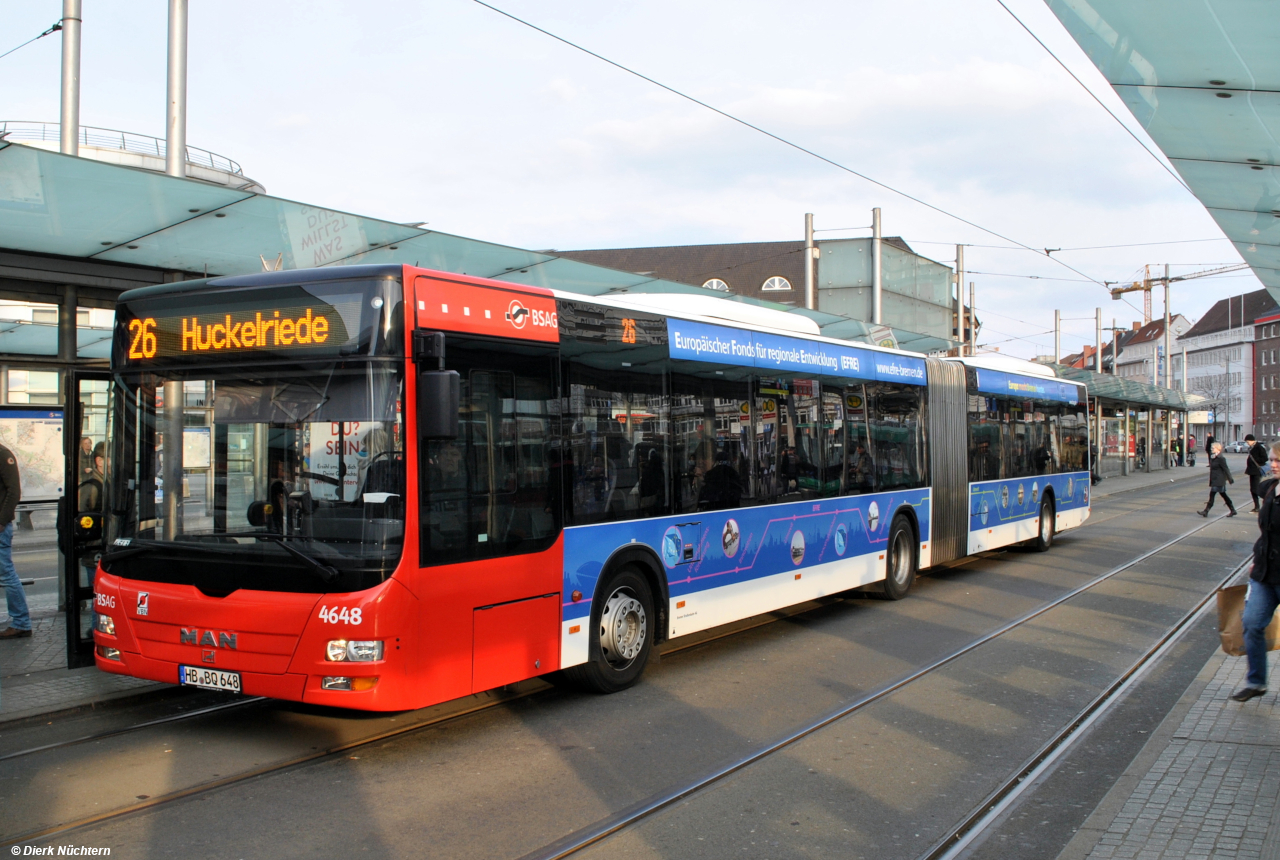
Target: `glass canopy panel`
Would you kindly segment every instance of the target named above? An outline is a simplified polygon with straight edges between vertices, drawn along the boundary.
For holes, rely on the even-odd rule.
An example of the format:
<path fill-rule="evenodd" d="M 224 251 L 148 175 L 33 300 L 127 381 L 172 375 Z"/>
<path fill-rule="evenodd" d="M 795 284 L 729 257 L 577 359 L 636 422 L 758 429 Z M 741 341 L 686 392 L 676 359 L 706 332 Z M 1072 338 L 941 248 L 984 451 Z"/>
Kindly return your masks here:
<path fill-rule="evenodd" d="M 135 249 L 117 247 L 94 256 L 98 259 L 190 271 L 206 271 L 211 275 L 247 274 L 264 271 L 261 258 L 272 264 L 282 255 L 284 269 L 309 268 L 342 260 L 376 246 L 421 234 L 418 229 L 266 196 L 255 196 L 213 213 L 207 213 L 130 243 Z"/>
<path fill-rule="evenodd" d="M 370 250 L 341 261 L 340 265 L 383 263 L 407 264 L 447 272 L 487 278 L 492 278 L 553 259 L 547 255 L 441 233 L 427 232 L 397 242 Z"/>
<path fill-rule="evenodd" d="M 657 282 L 658 279 L 561 258 L 554 258 L 525 270 L 518 270 L 502 275 L 499 279 L 532 286 L 536 286 L 590 295 L 598 295 L 614 291 L 624 291 L 631 287 Z"/>
<path fill-rule="evenodd" d="M 1280 176 L 1276 168 L 1268 166 L 1170 159 L 1198 199 L 1208 208 L 1264 212 L 1280 211 Z"/>
<path fill-rule="evenodd" d="M 1249 263 L 1251 267 L 1260 267 L 1274 269 L 1280 269 L 1280 247 L 1264 244 L 1235 242 L 1235 246 L 1244 260 Z"/>
<path fill-rule="evenodd" d="M 1280 17 L 1273 13 L 1271 3 L 1246 0 L 1166 0 L 1157 7 L 1131 0 L 1046 0 L 1048 6 L 1111 84 L 1208 87 L 1213 79 L 1223 81 L 1226 87 L 1280 91 L 1280 52 L 1274 49 L 1280 42 Z"/>
<path fill-rule="evenodd" d="M 0 146 L 0 243 L 7 247 L 36 252 L 83 257 L 126 243 L 198 215 L 252 196 L 244 192 L 79 158 L 13 144 Z"/>
<path fill-rule="evenodd" d="M 110 359 L 113 329 L 107 328 L 89 328 L 77 328 L 77 355 L 81 358 Z"/>
<path fill-rule="evenodd" d="M 1181 88 L 1117 86 L 1117 92 L 1165 154 L 1171 158 L 1245 162 L 1255 159 L 1264 164 L 1280 164 L 1280 93 Z"/>
<path fill-rule="evenodd" d="M 1270 212 L 1260 212 L 1210 208 L 1208 212 L 1227 236 L 1234 241 L 1262 243 L 1270 245 L 1280 245 L 1280 217 Z"/>
<path fill-rule="evenodd" d="M 58 326 L 50 325 L 13 321 L 0 322 L 0 354 L 23 355 L 37 355 L 56 356 L 58 352 Z"/>

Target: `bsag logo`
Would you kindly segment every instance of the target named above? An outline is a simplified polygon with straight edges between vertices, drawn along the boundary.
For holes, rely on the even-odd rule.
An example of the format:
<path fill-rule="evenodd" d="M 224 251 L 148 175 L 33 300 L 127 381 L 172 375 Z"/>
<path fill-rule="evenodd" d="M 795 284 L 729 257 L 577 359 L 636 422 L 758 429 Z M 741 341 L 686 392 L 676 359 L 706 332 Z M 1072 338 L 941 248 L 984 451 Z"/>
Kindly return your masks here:
<path fill-rule="evenodd" d="M 510 303 L 506 318 L 516 329 L 522 329 L 526 322 L 530 313 L 529 309 L 524 307 L 517 298 Z"/>
<path fill-rule="evenodd" d="M 140 616 L 147 616 L 149 613 L 149 593 L 145 592 L 139 592 L 137 596 L 136 614 Z"/>
<path fill-rule="evenodd" d="M 180 632 L 180 644 L 198 645 L 204 647 L 238 649 L 237 639 L 238 633 L 219 632 L 215 640 L 214 632 L 207 630 L 202 633 L 198 628 L 184 628 Z"/>
<path fill-rule="evenodd" d="M 558 328 L 557 314 L 553 311 L 549 312 L 525 307 L 519 299 L 513 299 L 504 318 L 517 329 L 522 329 L 527 322 L 532 322 L 533 327 Z"/>

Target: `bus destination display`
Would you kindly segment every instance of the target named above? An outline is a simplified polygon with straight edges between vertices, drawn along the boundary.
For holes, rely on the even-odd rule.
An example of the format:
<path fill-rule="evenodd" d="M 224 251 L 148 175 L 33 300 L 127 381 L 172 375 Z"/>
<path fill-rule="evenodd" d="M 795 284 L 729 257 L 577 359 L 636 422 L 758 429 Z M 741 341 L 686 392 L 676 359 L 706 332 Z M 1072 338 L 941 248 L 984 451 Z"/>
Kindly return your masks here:
<path fill-rule="evenodd" d="M 292 307 L 273 310 L 240 310 L 229 313 L 195 313 L 178 316 L 141 316 L 128 320 L 124 333 L 124 355 L 128 362 L 160 360 L 177 357 L 192 358 L 249 351 L 284 351 L 342 345 L 347 339 L 342 318 L 332 306 L 318 307 Z"/>

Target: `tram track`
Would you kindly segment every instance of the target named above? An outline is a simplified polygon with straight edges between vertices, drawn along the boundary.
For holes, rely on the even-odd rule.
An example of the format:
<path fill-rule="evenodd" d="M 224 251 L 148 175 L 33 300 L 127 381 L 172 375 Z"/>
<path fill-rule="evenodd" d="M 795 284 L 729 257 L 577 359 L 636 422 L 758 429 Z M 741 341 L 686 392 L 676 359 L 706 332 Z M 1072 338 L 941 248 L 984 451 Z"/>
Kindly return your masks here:
<path fill-rule="evenodd" d="M 76 737 L 0 755 L 0 763 L 31 755 L 98 741 L 156 727 L 199 718 L 213 713 L 232 710 L 269 701 L 264 697 L 248 697 L 243 699 L 183 712 L 122 727 Z M 655 651 L 659 659 L 748 631 L 757 629 L 811 611 L 815 608 L 850 599 L 850 594 L 817 599 L 728 625 L 710 634 Z M 1004 554 L 1008 548 L 1001 548 L 938 565 L 931 570 L 952 570 Z M 1100 519 L 1092 517 L 1082 525 L 1081 529 L 1099 525 L 1152 508 L 1168 504 L 1167 498 L 1151 504 L 1123 510 Z M 1149 487 L 1138 488 L 1137 492 L 1153 489 L 1164 489 L 1164 485 L 1153 485 Z"/>
<path fill-rule="evenodd" d="M 1051 601 L 1006 623 L 942 657 L 926 665 L 794 730 L 786 735 L 731 762 L 602 820 L 542 849 L 525 854 L 520 860 L 560 860 L 574 855 L 623 831 L 816 733 L 952 663 L 960 658 L 1024 625 L 1121 573 L 1163 552 L 1225 518 L 1220 516 L 1186 532 L 1098 576 Z M 993 795 L 979 807 L 984 813 L 1008 793 L 1007 788 L 1004 793 Z M 1197 615 L 1220 587 L 1216 585 L 1190 614 Z M 1131 668 L 1120 680 L 1132 676 L 1136 669 Z M 1179 629 L 1186 621 L 1185 616 L 1174 628 Z M 1224 582 L 1238 575 L 1238 567 Z M 937 860 L 931 853 L 927 860 Z"/>
<path fill-rule="evenodd" d="M 936 660 L 788 733 L 784 737 L 750 752 L 740 758 L 584 828 L 572 836 L 525 856 L 529 858 L 557 858 L 572 855 L 640 822 L 690 796 L 893 693 L 1129 569 L 1164 552 L 1215 524 L 1221 516 L 1184 532 L 979 637 Z M 13 836 L 0 842 L 2 846 L 59 835 L 131 815 L 261 777 L 298 768 L 462 718 L 548 690 L 551 686 L 541 681 L 524 684 L 487 701 L 316 750 L 109 810 Z M 732 626 L 718 633 L 662 650 L 664 658 L 803 613 L 825 603 L 840 602 L 848 597 L 833 597 Z M 246 702 L 234 702 L 103 733 L 99 737 L 110 737 L 250 704 Z M 92 741 L 96 736 L 87 736 L 1 756 L 3 761 Z"/>

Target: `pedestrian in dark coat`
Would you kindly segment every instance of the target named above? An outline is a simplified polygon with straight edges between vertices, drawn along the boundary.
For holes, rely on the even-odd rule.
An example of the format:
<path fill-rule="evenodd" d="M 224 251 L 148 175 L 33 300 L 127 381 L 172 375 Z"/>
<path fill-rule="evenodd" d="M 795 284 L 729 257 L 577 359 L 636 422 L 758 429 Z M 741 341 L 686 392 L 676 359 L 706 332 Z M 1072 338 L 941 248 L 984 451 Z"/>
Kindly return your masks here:
<path fill-rule="evenodd" d="M 1265 447 L 1251 434 L 1247 434 L 1244 440 L 1249 444 L 1245 472 L 1250 480 L 1250 491 L 1253 502 L 1252 512 L 1259 512 L 1259 504 L 1263 494 L 1260 489 L 1260 485 L 1263 469 L 1267 462 L 1267 453 Z"/>
<path fill-rule="evenodd" d="M 1253 563 L 1243 617 L 1244 639 L 1248 665 L 1246 685 L 1231 695 L 1232 700 L 1243 702 L 1266 693 L 1267 651 L 1265 632 L 1280 601 L 1280 502 L 1275 493 L 1280 483 L 1275 477 L 1280 465 L 1280 442 L 1271 446 L 1269 457 L 1273 473 L 1261 482 L 1263 497 L 1259 518 L 1260 536 L 1253 547 Z"/>
<path fill-rule="evenodd" d="M 1228 517 L 1235 517 L 1237 512 L 1232 502 L 1226 493 L 1226 484 L 1233 484 L 1234 480 L 1222 451 L 1222 443 L 1215 442 L 1209 450 L 1210 461 L 1209 465 L 1210 475 L 1210 493 L 1208 501 L 1204 509 L 1199 512 L 1202 517 L 1207 517 L 1209 511 L 1213 506 L 1216 495 L 1220 495 L 1229 509 Z"/>

